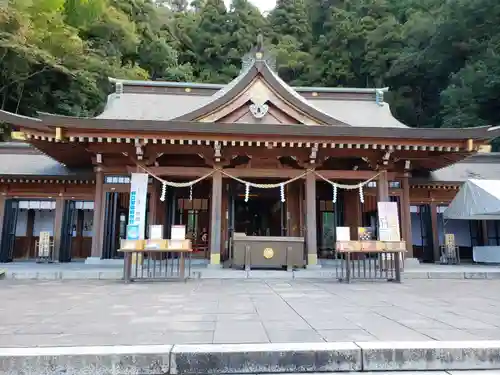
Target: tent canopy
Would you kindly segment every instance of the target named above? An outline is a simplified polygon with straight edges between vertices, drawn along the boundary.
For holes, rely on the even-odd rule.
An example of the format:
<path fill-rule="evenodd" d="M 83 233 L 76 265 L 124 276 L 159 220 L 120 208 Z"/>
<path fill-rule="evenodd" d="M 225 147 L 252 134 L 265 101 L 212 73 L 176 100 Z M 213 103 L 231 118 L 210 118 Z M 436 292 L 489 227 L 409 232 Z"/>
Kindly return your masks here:
<path fill-rule="evenodd" d="M 445 219 L 478 220 L 500 220 L 500 180 L 484 180 L 470 179 L 464 183 L 455 197 L 443 214 Z"/>

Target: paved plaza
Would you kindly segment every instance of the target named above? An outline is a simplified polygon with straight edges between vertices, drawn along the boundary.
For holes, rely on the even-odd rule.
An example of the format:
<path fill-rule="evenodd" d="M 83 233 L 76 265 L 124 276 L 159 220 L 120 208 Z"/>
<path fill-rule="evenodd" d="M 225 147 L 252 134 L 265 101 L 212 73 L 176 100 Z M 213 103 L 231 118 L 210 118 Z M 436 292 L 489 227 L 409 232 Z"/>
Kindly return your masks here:
<path fill-rule="evenodd" d="M 383 283 L 355 283 L 348 285 L 329 280 L 231 280 L 204 279 L 178 283 L 137 283 L 127 284 L 117 281 L 0 281 L 0 347 L 36 346 L 161 344 L 301 342 L 399 340 L 475 340 L 500 339 L 500 280 L 407 280 L 402 284 Z"/>

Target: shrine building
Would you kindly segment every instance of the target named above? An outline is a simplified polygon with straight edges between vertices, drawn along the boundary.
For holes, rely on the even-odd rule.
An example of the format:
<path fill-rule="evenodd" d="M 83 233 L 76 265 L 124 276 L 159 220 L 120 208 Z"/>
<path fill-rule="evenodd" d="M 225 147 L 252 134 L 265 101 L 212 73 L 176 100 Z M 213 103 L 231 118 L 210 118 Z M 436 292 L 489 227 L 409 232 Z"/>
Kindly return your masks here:
<path fill-rule="evenodd" d="M 385 89 L 290 87 L 277 75 L 273 62 L 264 51 L 255 49 L 245 60 L 239 76 L 226 85 L 109 79 L 115 86 L 102 113 L 93 118 L 71 117 L 39 112 L 34 118 L 1 111 L 0 120 L 11 125 L 20 141 L 0 144 L 0 262 L 7 262 L 36 258 L 35 244 L 41 231 L 50 231 L 54 242 L 54 258 L 62 262 L 85 260 L 89 263 L 118 258 L 119 240 L 125 238 L 129 209 L 130 175 L 133 171 L 150 173 L 146 224 L 162 224 L 167 239 L 172 225 L 184 224 L 195 251 L 194 256 L 213 266 L 223 265 L 230 257 L 231 238 L 235 232 L 262 236 L 301 237 L 305 239 L 307 265 L 313 266 L 335 256 L 335 227 L 350 227 L 354 239 L 358 227 L 376 227 L 377 201 L 398 203 L 402 239 L 407 242 L 407 257 L 430 262 L 439 260 L 439 249 L 444 237 L 442 212 L 464 181 L 471 177 L 496 178 L 500 169 L 500 155 L 487 152 L 489 142 L 500 134 L 500 129 L 488 127 L 454 128 L 411 128 L 396 120 L 384 98 Z M 500 244 L 498 222 L 466 221 L 448 225 L 456 234 L 462 257 L 469 258 L 472 246 L 490 243 Z M 164 193 L 162 180 L 168 183 Z"/>

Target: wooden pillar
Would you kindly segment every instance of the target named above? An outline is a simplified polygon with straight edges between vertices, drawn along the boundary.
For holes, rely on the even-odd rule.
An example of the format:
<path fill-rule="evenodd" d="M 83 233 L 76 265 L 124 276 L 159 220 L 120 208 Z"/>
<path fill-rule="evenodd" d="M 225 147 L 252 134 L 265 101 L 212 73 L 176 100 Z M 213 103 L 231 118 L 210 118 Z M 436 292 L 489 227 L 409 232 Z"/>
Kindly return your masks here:
<path fill-rule="evenodd" d="M 317 234 L 316 211 L 316 179 L 314 173 L 308 173 L 306 177 L 306 232 L 307 258 L 307 265 L 315 267 L 318 263 L 317 250 Z"/>
<path fill-rule="evenodd" d="M 159 187 L 158 183 L 156 179 L 153 179 L 153 181 L 149 198 L 148 217 L 148 224 L 149 226 L 158 224 L 157 223 L 157 213 L 159 197 L 159 190 L 158 192 Z M 145 231 L 149 233 L 149 229 L 147 227 Z"/>
<path fill-rule="evenodd" d="M 437 208 L 437 204 L 433 202 L 430 205 L 431 222 L 432 228 L 432 236 L 434 260 L 435 262 L 439 262 L 440 260 L 439 236 L 438 233 L 438 221 Z"/>
<path fill-rule="evenodd" d="M 299 236 L 301 237 L 305 237 L 305 213 L 304 215 L 305 209 L 305 184 L 300 181 L 298 181 L 299 185 L 298 191 L 299 207 Z"/>
<path fill-rule="evenodd" d="M 211 220 L 210 225 L 211 229 L 210 242 L 210 264 L 215 266 L 220 265 L 221 236 L 222 212 L 222 174 L 217 169 L 212 176 L 212 184 L 211 207 Z"/>
<path fill-rule="evenodd" d="M 381 202 L 388 202 L 390 201 L 389 194 L 389 183 L 388 179 L 387 170 L 382 170 L 379 175 L 378 180 L 377 186 L 378 190 L 378 201 Z"/>
<path fill-rule="evenodd" d="M 300 228 L 301 224 L 300 215 L 301 217 L 301 213 L 300 205 L 302 204 L 303 200 L 300 195 L 300 181 L 296 181 L 291 183 L 286 186 L 286 212 L 288 237 L 289 236 L 301 237 L 301 232 Z"/>
<path fill-rule="evenodd" d="M 63 231 L 62 227 L 63 223 L 64 210 L 65 200 L 62 194 L 57 197 L 56 202 L 55 217 L 54 222 L 53 243 L 54 241 L 53 260 L 55 261 L 59 261 L 60 253 L 61 239 Z"/>
<path fill-rule="evenodd" d="M 83 234 L 84 228 L 84 210 L 77 209 L 76 212 L 76 219 L 77 219 L 75 231 L 75 237 L 70 238 L 72 248 L 71 254 L 71 258 L 82 258 L 88 256 L 85 251 L 84 246 L 84 238 Z M 73 234 L 73 229 L 72 232 Z"/>
<path fill-rule="evenodd" d="M 362 224 L 362 218 L 361 205 L 359 193 L 358 189 L 353 190 L 345 190 L 341 192 L 344 194 L 344 222 L 346 226 L 350 227 L 350 236 L 351 240 L 358 240 L 358 229 Z"/>
<path fill-rule="evenodd" d="M 221 208 L 222 212 L 221 221 L 221 226 L 220 230 L 221 234 L 221 257 L 223 260 L 228 258 L 229 242 L 228 234 L 229 216 L 229 192 L 228 188 L 229 188 L 228 184 L 222 183 L 221 200 Z"/>
<path fill-rule="evenodd" d="M 25 249 L 26 258 L 36 258 L 37 256 L 37 250 L 35 246 L 34 235 L 35 210 L 31 209 L 30 208 L 27 212 L 27 222 L 26 231 L 27 245 L 27 249 Z"/>
<path fill-rule="evenodd" d="M 487 222 L 486 220 L 482 220 L 481 223 L 481 228 L 482 244 L 483 246 L 487 246 L 489 245 L 488 230 Z"/>
<path fill-rule="evenodd" d="M 102 258 L 103 240 L 103 203 L 104 205 L 103 198 L 103 188 L 104 178 L 102 170 L 98 167 L 96 170 L 95 191 L 94 200 L 93 223 L 91 257 L 96 258 Z"/>
<path fill-rule="evenodd" d="M 3 231 L 5 212 L 5 207 L 7 198 L 6 197 L 6 193 L 4 192 L 2 192 L 0 196 L 0 252 L 1 254 L 2 245 Z"/>
<path fill-rule="evenodd" d="M 411 217 L 410 204 L 411 206 L 410 198 L 410 194 L 409 177 L 406 173 L 403 178 L 402 183 L 403 193 L 401 202 L 402 226 L 403 226 L 402 231 L 403 240 L 406 241 L 406 258 L 413 258 L 412 230 L 411 221 Z"/>

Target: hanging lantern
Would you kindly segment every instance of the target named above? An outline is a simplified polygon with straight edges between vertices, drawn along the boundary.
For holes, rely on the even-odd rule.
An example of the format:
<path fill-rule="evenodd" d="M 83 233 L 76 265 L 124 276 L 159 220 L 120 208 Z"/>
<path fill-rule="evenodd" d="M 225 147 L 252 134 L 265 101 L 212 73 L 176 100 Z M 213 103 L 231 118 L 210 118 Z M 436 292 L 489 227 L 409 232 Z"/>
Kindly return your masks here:
<path fill-rule="evenodd" d="M 363 203 L 364 203 L 363 185 L 361 185 L 359 186 L 359 190 L 360 202 Z"/>
<path fill-rule="evenodd" d="M 337 186 L 335 183 L 333 186 L 333 197 L 332 202 L 335 204 L 337 200 Z"/>
<path fill-rule="evenodd" d="M 166 195 L 167 184 L 164 181 L 162 184 L 162 188 L 160 200 L 163 202 L 165 201 Z"/>
<path fill-rule="evenodd" d="M 249 198 L 250 187 L 249 183 L 246 183 L 245 186 L 245 202 L 248 202 Z"/>
<path fill-rule="evenodd" d="M 192 201 L 193 197 L 193 185 L 190 185 L 190 193 L 189 200 Z"/>
<path fill-rule="evenodd" d="M 280 184 L 280 188 L 281 202 L 284 203 L 285 201 L 285 193 L 284 184 L 282 184 L 284 183 Z"/>

